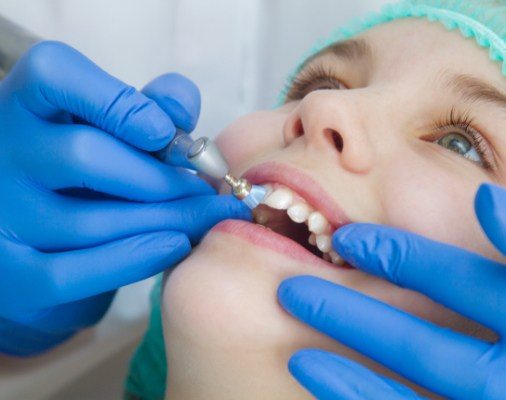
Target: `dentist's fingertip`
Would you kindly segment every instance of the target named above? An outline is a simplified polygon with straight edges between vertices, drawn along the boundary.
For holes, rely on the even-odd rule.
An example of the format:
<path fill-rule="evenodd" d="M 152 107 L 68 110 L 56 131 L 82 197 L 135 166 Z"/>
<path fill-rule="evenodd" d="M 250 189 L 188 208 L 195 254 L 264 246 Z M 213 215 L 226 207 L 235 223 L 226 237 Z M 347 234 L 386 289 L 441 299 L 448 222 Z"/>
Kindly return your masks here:
<path fill-rule="evenodd" d="M 281 282 L 277 289 L 277 297 L 280 304 L 284 306 L 287 302 L 287 301 L 291 296 L 293 282 L 298 278 L 296 277 L 291 277 L 286 279 Z"/>
<path fill-rule="evenodd" d="M 174 137 L 176 133 L 176 128 L 170 117 L 153 101 L 149 100 L 149 105 L 143 111 L 131 116 L 132 124 L 136 129 L 124 138 L 130 143 L 136 145 L 144 150 L 151 152 L 160 150 L 167 146 Z M 133 139 L 136 138 L 137 142 Z"/>
<path fill-rule="evenodd" d="M 492 211 L 496 209 L 499 203 L 506 201 L 506 189 L 496 185 L 489 183 L 483 183 L 479 187 L 475 197 L 475 201 L 474 204 L 476 212 L 483 212 Z"/>
<path fill-rule="evenodd" d="M 309 275 L 297 275 L 283 280 L 278 287 L 277 292 L 277 297 L 280 304 L 287 311 L 293 314 L 302 301 L 303 303 L 307 294 L 307 290 L 312 290 L 322 279 Z"/>
<path fill-rule="evenodd" d="M 196 126 L 200 113 L 201 99 L 200 92 L 195 83 L 186 77 L 178 73 L 166 73 L 154 79 L 145 86 L 142 91 L 145 95 L 153 99 L 165 112 L 171 118 L 175 125 L 187 132 L 191 132 Z"/>
<path fill-rule="evenodd" d="M 178 127 L 184 131 L 189 132 L 193 131 L 197 123 L 198 118 L 198 114 L 188 112 L 180 102 L 172 98 L 164 100 L 171 109 L 172 118 L 178 122 Z"/>
<path fill-rule="evenodd" d="M 344 257 L 350 255 L 352 251 L 354 245 L 354 241 L 356 237 L 355 233 L 357 228 L 354 224 L 350 224 L 344 226 L 340 228 L 335 231 L 332 237 L 332 243 L 333 247 L 337 253 Z"/>
<path fill-rule="evenodd" d="M 239 206 L 238 204 L 237 216 L 238 218 L 246 221 L 251 222 L 253 221 L 253 217 L 252 210 L 245 204 L 241 201 L 240 202 Z"/>
<path fill-rule="evenodd" d="M 314 354 L 315 350 L 309 349 L 301 349 L 292 354 L 288 362 L 288 369 L 291 374 L 298 379 L 303 375 L 307 375 L 303 372 L 305 372 L 308 366 L 312 364 L 314 360 Z"/>
<path fill-rule="evenodd" d="M 222 195 L 218 197 L 220 197 L 221 201 L 226 202 L 227 206 L 227 210 L 230 219 L 239 219 L 251 222 L 253 219 L 252 210 L 242 201 L 238 199 L 232 195 Z"/>

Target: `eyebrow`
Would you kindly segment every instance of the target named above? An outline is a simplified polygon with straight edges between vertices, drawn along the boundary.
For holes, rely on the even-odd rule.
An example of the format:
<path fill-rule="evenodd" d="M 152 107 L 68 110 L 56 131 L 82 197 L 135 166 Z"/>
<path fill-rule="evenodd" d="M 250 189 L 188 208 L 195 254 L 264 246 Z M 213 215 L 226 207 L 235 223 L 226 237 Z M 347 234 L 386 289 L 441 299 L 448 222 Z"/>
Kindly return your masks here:
<path fill-rule="evenodd" d="M 446 73 L 446 86 L 458 94 L 467 102 L 480 102 L 491 103 L 502 108 L 506 111 L 506 94 L 502 92 L 490 84 L 474 76 L 466 74 L 450 74 Z"/>
<path fill-rule="evenodd" d="M 330 54 L 338 58 L 347 60 L 348 61 L 357 61 L 366 59 L 370 61 L 373 57 L 373 52 L 369 43 L 363 39 L 351 39 L 349 40 L 336 42 L 324 48 L 306 60 L 298 70 L 301 70 L 308 64 L 319 57 Z"/>
<path fill-rule="evenodd" d="M 496 88 L 492 85 L 478 78 L 468 74 L 452 74 L 446 71 L 442 74 L 446 75 L 445 83 L 446 87 L 460 95 L 465 102 L 482 102 L 494 104 L 502 108 L 506 111 L 506 94 Z M 329 54 L 339 58 L 352 62 L 367 60 L 370 64 L 373 59 L 373 51 L 371 45 L 364 39 L 360 38 L 336 42 L 326 47 L 306 60 L 299 69 L 300 72 L 307 64 L 320 57 Z"/>

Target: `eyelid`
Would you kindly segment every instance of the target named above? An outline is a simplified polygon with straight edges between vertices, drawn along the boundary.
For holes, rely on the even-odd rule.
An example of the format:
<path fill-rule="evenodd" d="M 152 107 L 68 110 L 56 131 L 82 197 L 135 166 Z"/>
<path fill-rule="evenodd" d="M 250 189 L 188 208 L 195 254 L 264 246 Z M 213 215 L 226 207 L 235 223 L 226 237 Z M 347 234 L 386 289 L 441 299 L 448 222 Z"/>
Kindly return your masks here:
<path fill-rule="evenodd" d="M 307 65 L 293 78 L 291 82 L 288 82 L 283 91 L 285 95 L 285 102 L 293 101 L 302 99 L 305 95 L 316 89 L 309 90 L 312 84 L 315 86 L 318 82 L 327 82 L 332 85 L 337 82 L 345 88 L 348 89 L 349 85 L 340 77 L 335 68 L 332 67 L 324 63 L 314 60 Z"/>
<path fill-rule="evenodd" d="M 444 135 L 451 133 L 451 129 L 458 129 L 460 134 L 466 137 L 472 144 L 482 159 L 482 166 L 485 170 L 494 171 L 497 169 L 497 161 L 493 147 L 481 130 L 476 127 L 476 123 L 469 112 L 459 111 L 454 105 L 448 114 L 433 123 L 430 134 L 424 137 L 429 140 L 436 141 Z"/>

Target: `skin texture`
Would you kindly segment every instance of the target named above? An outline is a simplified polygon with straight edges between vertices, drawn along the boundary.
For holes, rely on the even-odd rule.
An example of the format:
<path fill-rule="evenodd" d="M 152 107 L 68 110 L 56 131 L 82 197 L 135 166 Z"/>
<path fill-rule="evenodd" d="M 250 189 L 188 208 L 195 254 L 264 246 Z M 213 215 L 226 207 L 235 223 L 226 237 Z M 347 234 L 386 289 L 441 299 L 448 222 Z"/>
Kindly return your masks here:
<path fill-rule="evenodd" d="M 303 171 L 326 189 L 353 222 L 371 222 L 392 225 L 477 252 L 497 260 L 503 260 L 485 238 L 474 215 L 473 201 L 477 186 L 485 181 L 505 184 L 505 132 L 506 112 L 498 106 L 484 102 L 465 102 L 443 83 L 449 72 L 470 74 L 484 80 L 504 92 L 506 88 L 500 69 L 475 42 L 435 24 L 420 20 L 403 20 L 374 28 L 361 35 L 372 48 L 372 58 L 368 63 L 351 62 L 326 55 L 320 60 L 340 78 L 347 88 L 313 91 L 300 100 L 292 101 L 277 109 L 249 114 L 237 120 L 221 133 L 218 143 L 233 167 L 234 174 L 240 175 L 252 166 L 268 161 L 280 162 Z M 167 277 L 163 298 L 164 331 L 169 369 L 167 399 L 310 399 L 310 395 L 289 376 L 286 364 L 291 354 L 297 349 L 309 347 L 326 349 L 352 358 L 375 370 L 406 382 L 367 359 L 290 318 L 277 303 L 276 290 L 283 278 L 301 274 L 312 274 L 354 289 L 444 326 L 483 337 L 489 337 L 493 334 L 422 296 L 354 270 L 313 265 L 253 244 L 243 237 L 216 230 L 209 233 L 195 251 Z M 495 169 L 489 170 L 434 142 L 449 131 L 434 128 L 434 124 L 448 115 L 453 107 L 470 115 L 486 140 L 487 151 L 492 157 Z M 342 137 L 343 147 L 338 149 L 328 135 L 333 130 Z"/>

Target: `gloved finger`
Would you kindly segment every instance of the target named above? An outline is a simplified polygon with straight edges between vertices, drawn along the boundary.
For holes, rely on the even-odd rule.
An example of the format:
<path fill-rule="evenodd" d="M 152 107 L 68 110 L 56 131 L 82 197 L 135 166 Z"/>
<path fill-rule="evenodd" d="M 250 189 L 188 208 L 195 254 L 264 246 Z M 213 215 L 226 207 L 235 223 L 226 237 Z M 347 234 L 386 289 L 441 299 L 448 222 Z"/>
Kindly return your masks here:
<path fill-rule="evenodd" d="M 44 309 L 33 313 L 24 313 L 16 317 L 15 321 L 25 326 L 43 333 L 57 335 L 77 331 L 95 325 L 106 313 L 114 297 L 116 291 L 115 290 L 80 300 L 55 306 L 48 309 Z"/>
<path fill-rule="evenodd" d="M 169 116 L 155 102 L 139 92 L 134 88 L 109 75 L 90 60 L 76 50 L 60 42 L 46 41 L 37 44 L 24 54 L 4 82 L 6 90 L 12 90 L 21 104 L 34 114 L 43 119 L 51 121 L 60 118 L 62 110 L 72 114 L 132 145 L 148 151 L 159 150 L 167 145 L 175 133 L 175 127 Z"/>
<path fill-rule="evenodd" d="M 375 373 L 355 362 L 335 354 L 316 349 L 307 349 L 296 352 L 289 361 L 289 369 L 293 376 L 310 392 L 319 400 L 373 400 L 382 399 L 397 400 L 422 399 L 417 393 L 393 380 Z"/>
<path fill-rule="evenodd" d="M 494 346 L 476 339 L 440 327 L 387 305 L 353 290 L 310 276 L 300 276 L 284 280 L 278 290 L 278 297 L 281 304 L 287 311 L 309 325 L 347 346 L 360 352 L 413 381 L 438 393 L 454 398 L 462 398 L 464 393 L 472 398 L 479 398 L 479 392 L 486 381 L 487 373 L 484 368 L 476 370 L 477 360 L 485 359 Z"/>
<path fill-rule="evenodd" d="M 506 255 L 506 188 L 490 184 L 483 184 L 480 187 L 475 198 L 475 211 L 481 225 L 489 239 L 502 254 Z"/>
<path fill-rule="evenodd" d="M 30 357 L 44 352 L 60 344 L 71 337 L 76 332 L 54 333 L 45 333 L 13 321 L 5 319 L 0 317 L 0 354 L 5 354 L 18 357 Z M 16 333 L 14 336 L 12 332 Z"/>
<path fill-rule="evenodd" d="M 150 277 L 176 264 L 190 252 L 191 248 L 188 238 L 179 232 L 159 231 L 134 236 L 90 248 L 58 253 L 41 253 L 15 242 L 3 239 L 0 248 L 0 260 L 11 260 L 0 268 L 0 315 L 10 319 L 15 319 L 17 315 L 83 299 L 113 290 L 118 288 Z"/>
<path fill-rule="evenodd" d="M 193 131 L 197 123 L 200 112 L 201 102 L 200 92 L 197 86 L 189 79 L 177 73 L 167 73 L 156 78 L 150 82 L 142 89 L 142 93 L 153 100 L 169 115 L 176 126 L 187 132 Z"/>
<path fill-rule="evenodd" d="M 18 207 L 24 211 L 18 215 L 11 216 L 17 229 L 17 239 L 42 251 L 58 251 L 95 246 L 99 244 L 146 232 L 165 230 L 182 232 L 195 244 L 207 231 L 220 221 L 226 219 L 251 219 L 251 211 L 240 201 L 230 195 L 197 196 L 160 203 L 138 203 L 107 200 L 88 200 L 59 196 L 51 194 L 40 194 L 40 201 L 20 199 Z M 40 208 L 38 204 L 45 204 Z"/>
<path fill-rule="evenodd" d="M 205 181 L 185 170 L 163 164 L 150 155 L 119 141 L 95 128 L 82 125 L 67 126 L 56 125 L 47 130 L 47 135 L 32 138 L 30 146 L 24 146 L 23 151 L 18 154 L 18 164 L 25 175 L 38 184 L 52 190 L 75 187 L 82 187 L 135 201 L 162 201 L 194 195 L 214 194 L 215 190 Z"/>
<path fill-rule="evenodd" d="M 503 294 L 506 283 L 506 270 L 503 265 L 459 248 L 430 240 L 421 236 L 389 227 L 370 224 L 352 224 L 340 228 L 333 236 L 333 247 L 352 265 L 361 270 L 391 281 L 399 286 L 415 290 L 450 308 L 499 332 L 506 332 L 506 319 L 496 317 L 503 314 L 506 307 L 506 298 Z"/>

